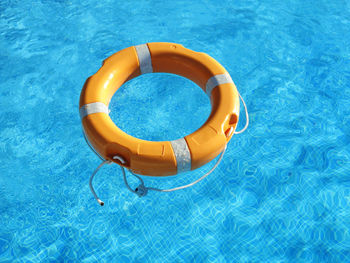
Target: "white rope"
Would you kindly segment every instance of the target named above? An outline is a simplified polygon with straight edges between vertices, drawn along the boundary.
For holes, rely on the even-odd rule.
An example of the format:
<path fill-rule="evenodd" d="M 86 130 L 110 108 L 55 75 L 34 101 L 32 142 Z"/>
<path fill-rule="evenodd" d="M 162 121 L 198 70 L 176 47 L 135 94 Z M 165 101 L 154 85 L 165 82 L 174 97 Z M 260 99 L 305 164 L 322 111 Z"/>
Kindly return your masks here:
<path fill-rule="evenodd" d="M 238 93 L 238 94 L 243 104 L 245 109 L 246 121 L 245 127 L 239 131 L 235 131 L 234 134 L 238 134 L 242 133 L 248 128 L 249 124 L 249 116 L 248 112 L 247 107 L 244 100 L 241 96 L 239 92 Z"/>
<path fill-rule="evenodd" d="M 96 193 L 92 184 L 93 179 L 97 172 L 101 169 L 103 165 L 108 164 L 109 164 L 112 162 L 108 160 L 104 160 L 94 171 L 90 177 L 89 182 L 89 186 L 91 191 L 94 196 L 94 197 L 101 206 L 105 205 L 104 204 L 104 202 L 100 200 Z"/>

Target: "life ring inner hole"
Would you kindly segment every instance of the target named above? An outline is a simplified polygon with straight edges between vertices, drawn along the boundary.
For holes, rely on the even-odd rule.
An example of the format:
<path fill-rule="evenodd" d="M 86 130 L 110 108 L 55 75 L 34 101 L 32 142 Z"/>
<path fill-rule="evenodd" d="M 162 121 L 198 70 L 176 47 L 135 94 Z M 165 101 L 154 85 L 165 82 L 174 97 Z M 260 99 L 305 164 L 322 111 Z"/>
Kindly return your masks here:
<path fill-rule="evenodd" d="M 113 96 L 109 104 L 110 116 L 113 121 L 121 130 L 134 137 L 145 140 L 156 141 L 166 141 L 178 139 L 192 133 L 202 126 L 209 117 L 211 110 L 211 104 L 208 97 L 199 86 L 190 80 L 175 74 L 165 73 L 153 73 L 139 76 L 128 81 L 119 88 Z"/>

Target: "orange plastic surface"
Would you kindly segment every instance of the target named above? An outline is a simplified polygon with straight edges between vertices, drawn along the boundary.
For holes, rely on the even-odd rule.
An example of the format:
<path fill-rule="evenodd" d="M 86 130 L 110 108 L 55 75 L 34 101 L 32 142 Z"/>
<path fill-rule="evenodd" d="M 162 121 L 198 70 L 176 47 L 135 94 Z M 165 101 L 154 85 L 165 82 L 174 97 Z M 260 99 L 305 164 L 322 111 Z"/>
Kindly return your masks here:
<path fill-rule="evenodd" d="M 113 156 L 119 155 L 127 162 L 123 165 L 138 174 L 154 176 L 165 176 L 177 174 L 177 165 L 175 156 L 170 141 L 157 142 L 142 140 L 128 135 L 116 126 L 106 113 L 94 113 L 83 118 L 82 123 L 87 137 L 94 149 L 104 158 L 120 164 L 119 160 L 113 160 Z M 185 137 L 191 156 L 191 170 L 195 169 L 214 159 L 224 148 L 225 144 L 229 141 L 236 127 L 239 116 L 239 97 L 234 83 L 220 85 L 214 88 L 211 95 L 212 111 L 207 121 L 195 132 Z M 205 91 L 207 82 L 212 76 L 227 73 L 225 69 L 215 60 L 206 54 L 193 51 L 185 48 L 181 45 L 172 43 L 148 43 L 154 72 L 163 72 L 176 74 L 190 79 L 196 83 Z M 118 88 L 128 80 L 140 75 L 139 62 L 135 47 L 130 47 L 116 53 L 105 60 L 99 71 L 87 79 L 81 93 L 80 100 L 80 107 L 86 104 L 97 102 L 101 102 L 108 106 L 111 98 Z"/>

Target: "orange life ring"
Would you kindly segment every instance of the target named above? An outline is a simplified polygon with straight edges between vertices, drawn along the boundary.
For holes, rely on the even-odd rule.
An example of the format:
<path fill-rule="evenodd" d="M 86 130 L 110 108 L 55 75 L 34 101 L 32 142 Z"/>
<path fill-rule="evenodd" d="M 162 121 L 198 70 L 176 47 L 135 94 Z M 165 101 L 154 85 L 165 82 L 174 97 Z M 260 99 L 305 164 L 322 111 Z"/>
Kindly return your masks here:
<path fill-rule="evenodd" d="M 239 97 L 238 92 L 230 76 L 223 66 L 207 54 L 193 51 L 185 48 L 181 45 L 173 43 L 149 43 L 123 49 L 106 59 L 99 71 L 87 79 L 82 90 L 80 98 L 80 114 L 85 135 L 92 146 L 102 158 L 115 162 L 138 174 L 154 176 L 167 176 L 195 169 L 207 163 L 216 157 L 223 150 L 235 131 L 239 116 Z M 199 129 L 183 138 L 172 141 L 147 141 L 130 136 L 117 127 L 109 116 L 108 105 L 113 95 L 123 83 L 140 75 L 153 72 L 163 72 L 176 74 L 187 78 L 199 85 L 210 98 L 212 106 L 212 110 L 208 119 Z M 112 158 L 120 155 L 125 162 Z"/>

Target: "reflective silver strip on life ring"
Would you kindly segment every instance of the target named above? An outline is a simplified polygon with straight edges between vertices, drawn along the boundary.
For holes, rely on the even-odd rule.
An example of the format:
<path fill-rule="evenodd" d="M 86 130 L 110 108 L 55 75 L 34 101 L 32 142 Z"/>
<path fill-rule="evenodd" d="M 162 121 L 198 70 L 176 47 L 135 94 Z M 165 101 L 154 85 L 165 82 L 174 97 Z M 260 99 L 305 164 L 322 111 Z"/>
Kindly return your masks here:
<path fill-rule="evenodd" d="M 212 77 L 207 81 L 206 86 L 206 92 L 209 97 L 211 96 L 211 93 L 214 88 L 219 85 L 229 83 L 233 83 L 233 81 L 229 74 L 227 73 L 224 74 L 216 75 Z"/>
<path fill-rule="evenodd" d="M 177 164 L 177 173 L 185 172 L 191 170 L 191 156 L 186 140 L 183 138 L 169 142 L 171 143 L 174 152 Z"/>
<path fill-rule="evenodd" d="M 82 119 L 86 116 L 95 113 L 104 113 L 109 114 L 109 112 L 108 108 L 104 103 L 100 102 L 96 102 L 94 103 L 86 104 L 82 106 L 79 110 L 80 114 L 80 118 Z"/>
<path fill-rule="evenodd" d="M 141 74 L 150 73 L 154 72 L 153 71 L 152 63 L 151 58 L 150 52 L 147 44 L 136 45 L 135 47 L 137 54 L 139 62 Z"/>

